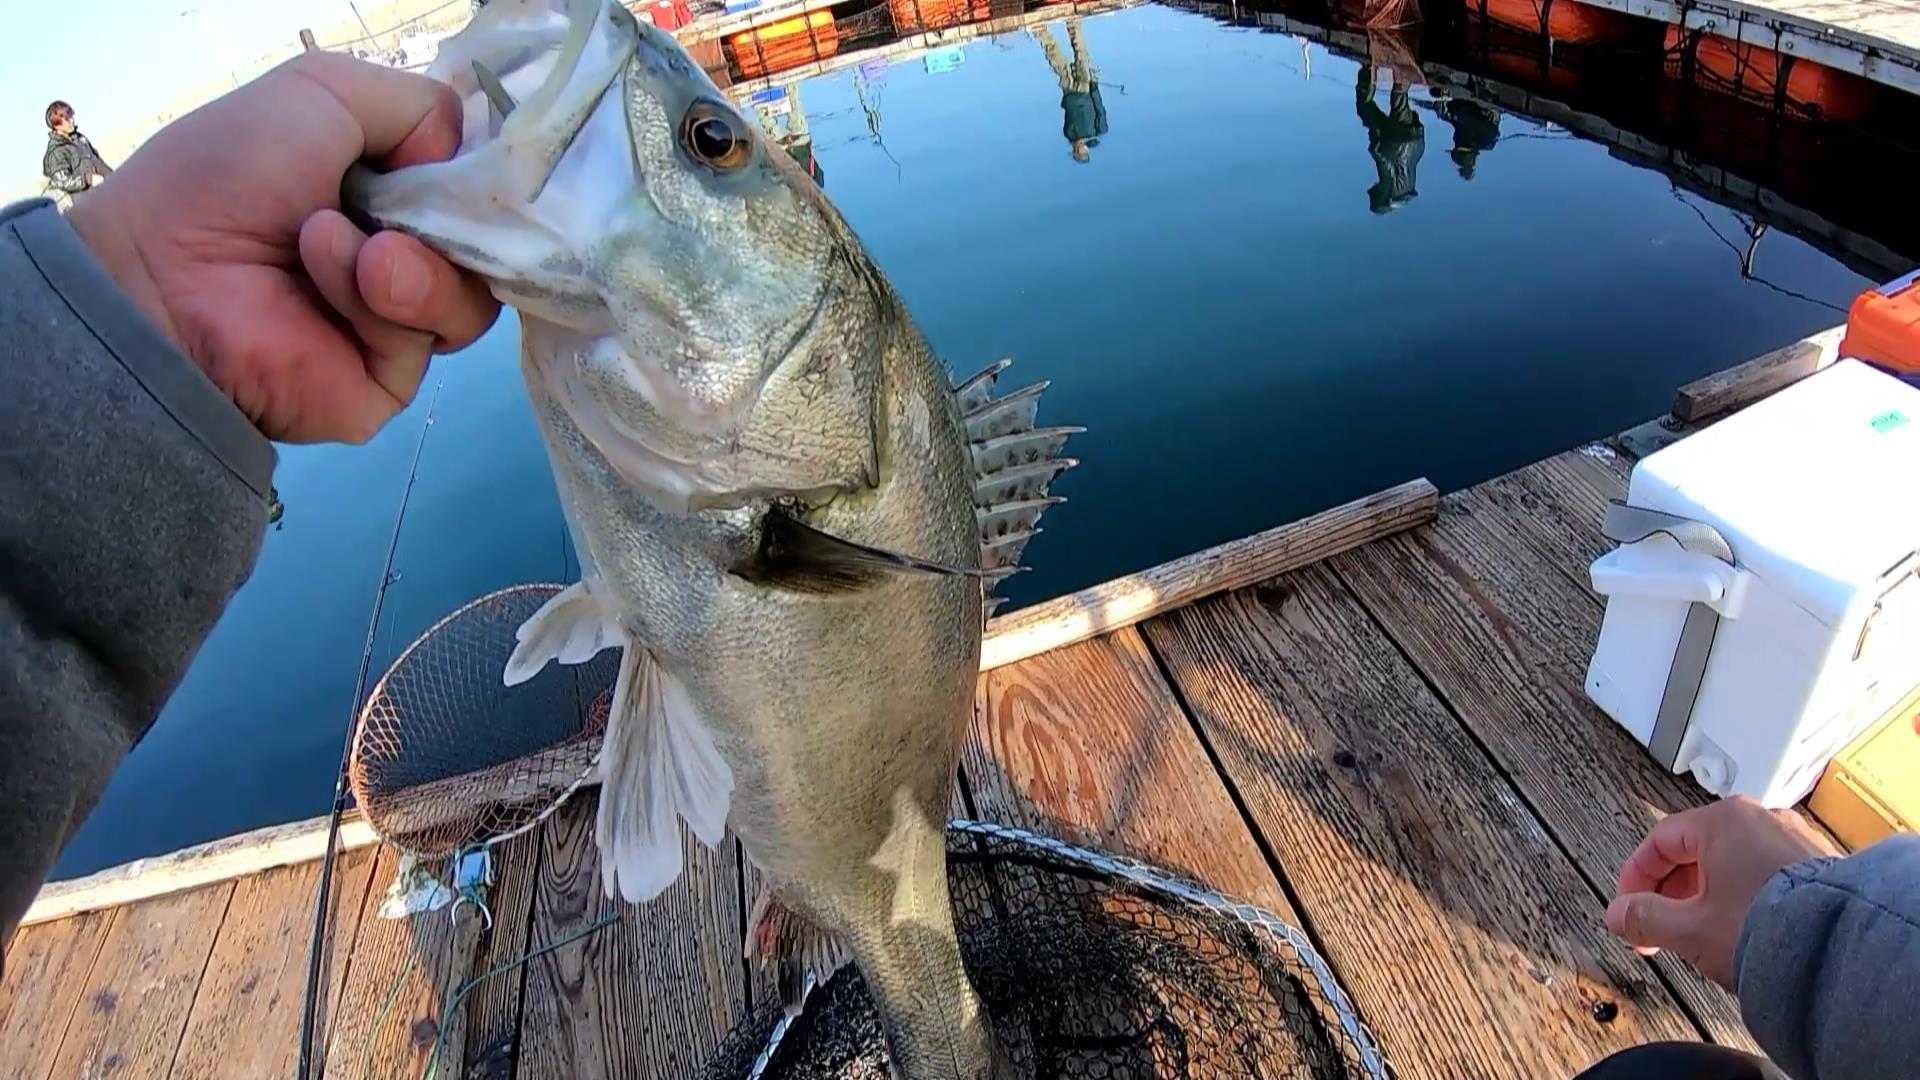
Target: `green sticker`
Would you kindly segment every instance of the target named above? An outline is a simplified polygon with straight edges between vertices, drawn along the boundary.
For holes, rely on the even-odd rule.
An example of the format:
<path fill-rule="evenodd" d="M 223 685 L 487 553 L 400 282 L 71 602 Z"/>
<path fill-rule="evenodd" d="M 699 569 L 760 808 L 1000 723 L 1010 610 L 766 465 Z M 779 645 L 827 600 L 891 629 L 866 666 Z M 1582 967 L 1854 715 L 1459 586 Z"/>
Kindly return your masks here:
<path fill-rule="evenodd" d="M 1909 417 L 1898 409 L 1891 409 L 1870 419 L 1869 423 L 1877 432 L 1884 433 L 1892 431 L 1905 425 L 1909 422 Z"/>

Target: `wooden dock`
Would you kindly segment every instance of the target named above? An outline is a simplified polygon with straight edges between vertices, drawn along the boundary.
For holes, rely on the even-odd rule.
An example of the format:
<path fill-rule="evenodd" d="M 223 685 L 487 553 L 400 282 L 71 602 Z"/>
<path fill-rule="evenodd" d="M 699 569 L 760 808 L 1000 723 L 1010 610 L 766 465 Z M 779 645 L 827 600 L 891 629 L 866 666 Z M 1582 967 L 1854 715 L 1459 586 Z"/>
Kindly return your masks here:
<path fill-rule="evenodd" d="M 1675 960 L 1642 958 L 1604 931 L 1601 915 L 1619 865 L 1659 816 L 1705 801 L 1691 782 L 1666 773 L 1585 698 L 1581 681 L 1603 608 L 1586 581 L 1606 500 L 1620 497 L 1643 432 L 1575 449 L 1442 499 L 1423 481 L 994 622 L 966 741 L 956 810 L 1172 867 L 1289 919 L 1311 935 L 1401 1078 L 1524 1080 L 1567 1076 L 1610 1051 L 1658 1038 L 1750 1045 L 1734 1000 Z M 328 1078 L 420 1078 L 437 1042 L 448 1046 L 436 1075 L 467 1078 L 686 1077 L 770 985 L 740 958 L 751 876 L 731 844 L 715 854 L 690 841 L 686 876 L 657 902 L 623 910 L 602 898 L 587 794 L 538 829 L 497 849 L 490 931 L 472 919 L 378 917 L 397 857 L 355 824 L 340 859 L 315 1053 Z M 322 833 L 302 822 L 49 888 L 8 948 L 0 1002 L 0 1063 L 22 1080 L 279 1080 L 294 1073 Z M 1831 333 L 1684 390 L 1656 445 L 1832 361 Z M 611 914 L 616 924 L 481 985 L 457 1010 L 448 997 L 470 978 Z"/>

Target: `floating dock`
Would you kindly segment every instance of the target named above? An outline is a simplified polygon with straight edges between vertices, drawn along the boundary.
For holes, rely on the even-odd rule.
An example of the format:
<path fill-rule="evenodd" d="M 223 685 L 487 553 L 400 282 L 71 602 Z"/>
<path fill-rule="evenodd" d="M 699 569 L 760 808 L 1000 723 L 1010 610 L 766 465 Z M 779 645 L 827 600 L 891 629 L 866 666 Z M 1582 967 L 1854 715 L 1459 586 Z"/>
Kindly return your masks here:
<path fill-rule="evenodd" d="M 1601 925 L 1617 869 L 1655 820 L 1708 798 L 1687 780 L 1667 773 L 1586 699 L 1581 682 L 1603 615 L 1586 567 L 1610 546 L 1597 532 L 1608 500 L 1622 496 L 1635 454 L 1675 439 L 1833 361 L 1832 331 L 1681 390 L 1673 416 L 1443 497 L 1422 480 L 994 621 L 965 743 L 954 814 L 1015 825 L 1167 866 L 1283 916 L 1311 936 L 1402 1079 L 1530 1080 L 1570 1075 L 1610 1051 L 1657 1039 L 1705 1040 L 1751 1048 L 1733 999 L 1671 956 L 1640 957 Z M 741 938 L 755 882 L 732 841 L 715 853 L 689 841 L 686 875 L 653 904 L 617 907 L 602 896 L 589 793 L 581 795 L 536 830 L 496 848 L 491 927 L 438 914 L 397 921 L 377 915 L 398 857 L 350 820 L 336 864 L 312 1074 L 356 1080 L 422 1077 L 436 1043 L 446 1046 L 434 1073 L 447 1078 L 686 1078 L 772 984 L 742 960 Z M 264 830 L 47 888 L 8 949 L 0 1002 L 0 1064 L 24 1080 L 278 1080 L 294 1073 L 325 822 Z M 483 983 L 453 1011 L 448 1000 L 471 979 L 610 916 L 614 924 Z"/>

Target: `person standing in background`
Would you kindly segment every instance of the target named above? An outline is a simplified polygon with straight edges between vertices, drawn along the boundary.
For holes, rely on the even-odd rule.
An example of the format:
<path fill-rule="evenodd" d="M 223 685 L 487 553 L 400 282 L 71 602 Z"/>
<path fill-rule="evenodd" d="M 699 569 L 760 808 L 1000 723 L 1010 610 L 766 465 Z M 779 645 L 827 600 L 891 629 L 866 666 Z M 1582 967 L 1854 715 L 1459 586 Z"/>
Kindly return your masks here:
<path fill-rule="evenodd" d="M 43 157 L 43 171 L 49 192 L 64 196 L 63 205 L 74 196 L 86 192 L 100 183 L 113 172 L 87 138 L 77 130 L 73 108 L 67 102 L 56 100 L 47 106 L 44 116 L 49 132 L 49 141 Z"/>

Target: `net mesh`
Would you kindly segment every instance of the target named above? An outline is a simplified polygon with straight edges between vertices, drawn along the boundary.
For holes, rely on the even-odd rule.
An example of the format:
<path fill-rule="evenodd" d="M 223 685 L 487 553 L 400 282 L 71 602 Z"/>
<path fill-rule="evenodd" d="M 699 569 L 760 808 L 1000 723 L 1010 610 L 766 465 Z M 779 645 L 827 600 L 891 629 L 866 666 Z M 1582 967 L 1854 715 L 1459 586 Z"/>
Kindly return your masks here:
<path fill-rule="evenodd" d="M 379 681 L 363 710 L 349 764 L 349 783 L 356 802 L 376 832 L 391 845 L 420 856 L 437 857 L 524 831 L 560 805 L 591 773 L 605 727 L 619 653 L 610 649 L 581 665 L 549 664 L 526 683 L 505 687 L 501 676 L 521 624 L 562 588 L 557 585 L 523 585 L 483 596 L 443 619 L 408 647 Z"/>
<path fill-rule="evenodd" d="M 1332 974 L 1300 932 L 1273 915 L 1145 866 L 1004 826 L 955 821 L 949 831 L 949 859 L 956 920 L 967 968 L 989 1010 L 1016 1075 L 1026 1080 L 1381 1080 L 1392 1075 Z M 801 1018 L 783 1024 L 777 1003 L 767 1003 L 734 1029 L 697 1077 L 707 1080 L 889 1080 L 883 1035 L 857 971 L 849 967 L 812 995 Z"/>

